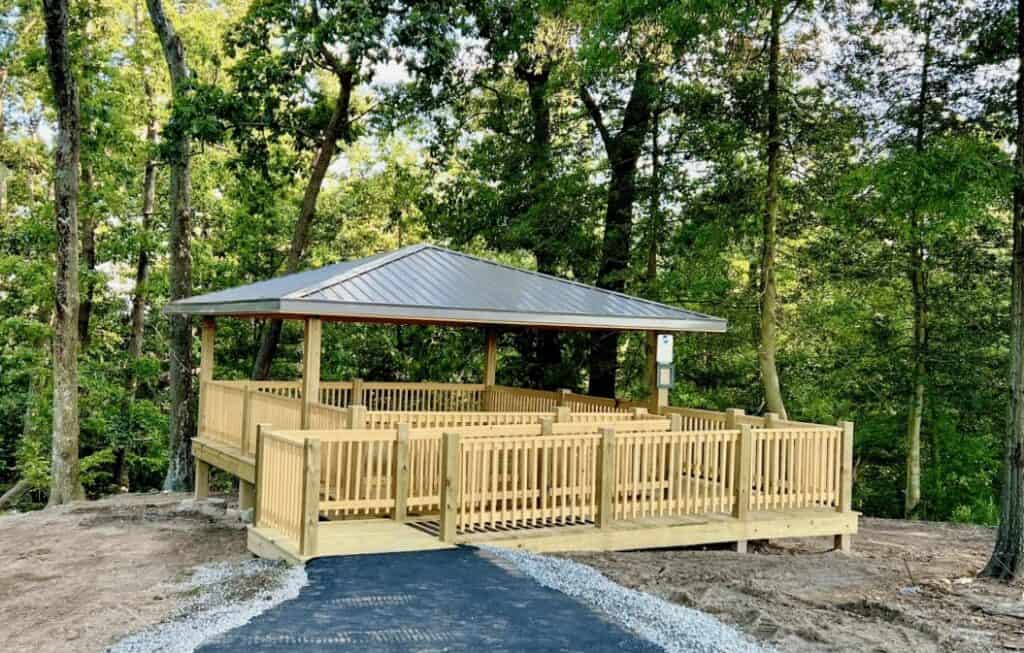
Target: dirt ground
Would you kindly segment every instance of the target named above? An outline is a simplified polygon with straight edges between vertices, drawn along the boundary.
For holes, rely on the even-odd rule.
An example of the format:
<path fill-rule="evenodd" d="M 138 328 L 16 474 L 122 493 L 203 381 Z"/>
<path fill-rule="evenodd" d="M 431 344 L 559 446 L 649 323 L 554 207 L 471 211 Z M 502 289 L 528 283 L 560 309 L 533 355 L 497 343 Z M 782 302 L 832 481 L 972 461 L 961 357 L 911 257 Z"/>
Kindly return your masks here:
<path fill-rule="evenodd" d="M 864 518 L 850 557 L 831 552 L 828 539 L 808 539 L 774 542 L 741 554 L 723 550 L 669 550 L 623 553 L 580 553 L 567 556 L 595 567 L 617 582 L 711 614 L 784 651 L 958 651 L 1024 650 L 1024 585 L 1009 585 L 975 578 L 990 552 L 994 535 L 992 529 L 946 524 L 920 523 Z M 97 652 L 124 636 L 169 618 L 187 598 L 178 595 L 181 582 L 197 564 L 247 559 L 243 524 L 220 506 L 197 507 L 180 494 L 129 495 L 35 512 L 0 517 L 0 648 L 4 653 Z"/>
<path fill-rule="evenodd" d="M 99 652 L 122 636 L 163 620 L 175 612 L 179 602 L 174 586 L 188 575 L 190 568 L 203 563 L 247 559 L 243 524 L 215 503 L 199 511 L 184 494 L 127 495 L 44 510 L 0 517 L 0 648 L 6 653 Z"/>
<path fill-rule="evenodd" d="M 723 550 L 681 550 L 620 553 L 580 553 L 567 556 L 598 569 L 617 582 L 714 615 L 782 651 L 892 651 L 896 652 L 1024 650 L 1024 587 L 975 578 L 991 551 L 995 531 L 980 527 L 863 518 L 850 557 L 830 551 L 830 540 L 819 538 L 773 542 L 745 555 Z"/>

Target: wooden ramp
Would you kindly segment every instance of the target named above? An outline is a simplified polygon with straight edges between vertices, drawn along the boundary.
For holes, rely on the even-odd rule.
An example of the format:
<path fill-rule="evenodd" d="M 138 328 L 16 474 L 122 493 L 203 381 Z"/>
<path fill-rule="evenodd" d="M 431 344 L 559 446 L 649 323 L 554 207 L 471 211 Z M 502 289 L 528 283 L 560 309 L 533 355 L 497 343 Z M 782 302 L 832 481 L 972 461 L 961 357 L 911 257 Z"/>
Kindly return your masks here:
<path fill-rule="evenodd" d="M 359 519 L 355 520 L 321 522 L 318 528 L 318 554 L 311 556 L 300 556 L 293 540 L 280 536 L 274 529 L 249 527 L 248 547 L 251 552 L 263 558 L 280 559 L 295 563 L 301 563 L 316 557 L 357 555 L 447 549 L 456 547 L 445 543 L 415 522 L 401 523 L 388 519 Z"/>

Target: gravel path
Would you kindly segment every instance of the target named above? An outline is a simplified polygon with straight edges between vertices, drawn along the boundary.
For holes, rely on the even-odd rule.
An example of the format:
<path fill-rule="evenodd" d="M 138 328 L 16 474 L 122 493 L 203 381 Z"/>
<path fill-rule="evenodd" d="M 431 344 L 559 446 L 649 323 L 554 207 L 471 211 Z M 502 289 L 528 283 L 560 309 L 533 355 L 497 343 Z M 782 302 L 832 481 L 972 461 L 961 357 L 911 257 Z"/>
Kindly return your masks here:
<path fill-rule="evenodd" d="M 591 567 L 568 560 L 494 547 L 481 547 L 487 554 L 512 566 L 541 584 L 573 597 L 647 640 L 661 647 L 669 653 L 760 653 L 774 650 L 757 643 L 733 628 L 704 613 L 667 602 L 654 596 L 626 588 L 612 581 Z"/>
<path fill-rule="evenodd" d="M 280 563 L 263 560 L 248 560 L 241 562 L 208 564 L 197 568 L 193 574 L 176 588 L 179 595 L 192 596 L 177 615 L 168 621 L 148 628 L 124 639 L 107 649 L 108 653 L 190 653 L 205 641 L 242 625 L 280 603 L 295 598 L 308 580 L 303 566 L 290 567 Z"/>

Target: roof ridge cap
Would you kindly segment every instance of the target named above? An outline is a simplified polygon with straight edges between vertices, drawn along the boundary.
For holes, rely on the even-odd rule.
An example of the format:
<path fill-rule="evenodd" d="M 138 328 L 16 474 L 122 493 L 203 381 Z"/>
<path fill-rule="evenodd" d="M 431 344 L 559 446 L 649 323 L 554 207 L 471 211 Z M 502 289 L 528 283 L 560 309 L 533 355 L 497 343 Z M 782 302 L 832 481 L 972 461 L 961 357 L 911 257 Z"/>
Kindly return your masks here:
<path fill-rule="evenodd" d="M 324 289 L 329 286 L 344 282 L 355 277 L 366 273 L 385 265 L 433 246 L 429 243 L 416 243 L 382 255 L 378 259 L 364 263 L 339 274 L 330 277 L 315 284 L 301 288 L 285 295 L 280 299 L 301 299 L 306 295 L 314 293 Z"/>

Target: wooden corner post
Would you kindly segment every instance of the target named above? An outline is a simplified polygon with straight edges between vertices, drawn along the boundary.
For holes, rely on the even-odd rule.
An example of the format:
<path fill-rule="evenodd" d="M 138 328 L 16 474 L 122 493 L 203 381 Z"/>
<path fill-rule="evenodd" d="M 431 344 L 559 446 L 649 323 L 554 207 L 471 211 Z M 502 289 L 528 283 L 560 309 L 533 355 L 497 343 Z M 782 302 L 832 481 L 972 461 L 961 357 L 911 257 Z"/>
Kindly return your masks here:
<path fill-rule="evenodd" d="M 350 406 L 355 405 L 365 406 L 365 399 L 364 380 L 361 378 L 354 378 L 352 381 L 352 386 L 349 404 Z"/>
<path fill-rule="evenodd" d="M 307 438 L 304 442 L 303 459 L 302 527 L 300 534 L 300 554 L 304 556 L 311 556 L 316 554 L 318 543 L 319 504 L 321 448 L 320 440 Z"/>
<path fill-rule="evenodd" d="M 614 477 L 616 441 L 614 427 L 604 427 L 599 430 L 601 436 L 598 449 L 597 472 L 597 487 L 595 491 L 598 502 L 596 524 L 598 528 L 605 528 L 609 527 L 614 517 L 613 496 L 615 481 Z"/>
<path fill-rule="evenodd" d="M 256 424 L 256 431 L 255 476 L 254 499 L 253 526 L 258 527 L 262 526 L 261 515 L 261 497 L 265 497 L 265 493 L 263 490 L 264 483 L 263 468 L 264 434 L 269 427 L 269 424 Z"/>
<path fill-rule="evenodd" d="M 302 394 L 301 429 L 310 429 L 310 414 L 312 404 L 319 402 L 322 321 L 318 318 L 307 318 L 305 324 L 303 346 L 302 373 Z"/>
<path fill-rule="evenodd" d="M 739 436 L 735 475 L 736 480 L 735 497 L 733 515 L 736 519 L 743 520 L 748 519 L 751 501 L 752 474 L 752 460 L 754 445 L 753 432 L 750 425 L 742 424 L 739 428 L 740 432 Z"/>
<path fill-rule="evenodd" d="M 205 429 L 205 422 L 207 415 L 207 406 L 208 392 L 205 385 L 213 380 L 214 370 L 214 355 L 216 324 L 214 318 L 207 317 L 202 320 L 201 331 L 201 346 L 199 376 L 199 408 L 197 432 L 201 437 Z"/>
<path fill-rule="evenodd" d="M 657 414 L 661 414 L 663 408 L 668 406 L 668 388 L 659 388 L 658 379 L 658 365 L 657 361 L 658 333 L 655 331 L 648 331 L 647 336 L 646 356 L 647 358 L 647 373 L 649 389 L 649 404 L 648 408 L 651 413 Z"/>
<path fill-rule="evenodd" d="M 838 424 L 842 429 L 840 446 L 839 493 L 836 504 L 837 512 L 843 513 L 852 511 L 853 456 L 854 423 L 850 421 L 843 421 Z M 834 539 L 835 549 L 848 554 L 852 548 L 852 536 L 848 534 L 837 534 Z"/>
<path fill-rule="evenodd" d="M 497 350 L 498 332 L 496 329 L 489 327 L 485 329 L 485 349 L 483 373 L 482 378 L 485 388 L 481 397 L 481 410 L 489 412 L 494 410 L 494 406 L 493 387 L 496 382 Z"/>
<path fill-rule="evenodd" d="M 745 415 L 744 410 L 737 408 L 730 408 L 725 411 L 726 416 L 725 421 L 726 421 L 725 428 L 728 430 L 735 430 L 739 428 L 739 418 Z"/>
<path fill-rule="evenodd" d="M 394 494 L 395 500 L 394 521 L 405 522 L 407 515 L 407 505 L 409 489 L 409 457 L 410 427 L 408 423 L 400 423 L 396 430 L 396 451 L 394 459 Z"/>
<path fill-rule="evenodd" d="M 441 468 L 442 480 L 440 501 L 441 505 L 440 530 L 440 539 L 447 543 L 455 543 L 461 488 L 460 437 L 458 433 L 447 432 L 443 434 Z"/>

